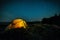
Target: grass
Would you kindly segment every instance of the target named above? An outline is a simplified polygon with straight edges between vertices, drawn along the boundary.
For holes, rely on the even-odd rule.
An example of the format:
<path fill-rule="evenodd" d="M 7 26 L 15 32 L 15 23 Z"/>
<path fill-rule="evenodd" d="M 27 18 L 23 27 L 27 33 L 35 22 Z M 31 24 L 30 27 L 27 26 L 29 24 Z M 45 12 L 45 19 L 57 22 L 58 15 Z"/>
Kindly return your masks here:
<path fill-rule="evenodd" d="M 27 29 L 22 28 L 20 29 L 16 29 L 8 30 L 2 33 L 0 33 L 0 39 L 3 40 L 60 40 L 60 29 L 57 28 L 52 26 L 53 25 L 48 25 L 40 24 L 36 25 L 38 24 L 33 24 L 35 25 L 30 26 L 29 25 Z"/>

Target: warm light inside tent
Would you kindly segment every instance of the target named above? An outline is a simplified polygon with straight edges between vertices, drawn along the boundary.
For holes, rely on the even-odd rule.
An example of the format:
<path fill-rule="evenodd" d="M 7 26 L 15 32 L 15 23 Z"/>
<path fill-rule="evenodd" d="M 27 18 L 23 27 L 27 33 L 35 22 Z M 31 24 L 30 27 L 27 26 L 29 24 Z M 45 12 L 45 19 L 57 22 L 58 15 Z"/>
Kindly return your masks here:
<path fill-rule="evenodd" d="M 21 27 L 26 28 L 27 26 L 27 25 L 25 21 L 21 19 L 16 19 L 14 20 L 13 20 L 11 24 L 7 27 L 8 29 L 17 28 L 23 28 Z"/>

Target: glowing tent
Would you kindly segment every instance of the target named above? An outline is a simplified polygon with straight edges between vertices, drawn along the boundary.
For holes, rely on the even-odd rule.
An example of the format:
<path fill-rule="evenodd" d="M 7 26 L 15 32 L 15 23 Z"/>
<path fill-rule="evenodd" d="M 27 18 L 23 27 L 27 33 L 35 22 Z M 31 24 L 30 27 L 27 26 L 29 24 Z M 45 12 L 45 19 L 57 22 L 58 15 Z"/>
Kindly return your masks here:
<path fill-rule="evenodd" d="M 21 27 L 26 28 L 27 26 L 26 20 L 25 22 L 23 19 L 17 19 L 13 20 L 11 24 L 10 23 L 6 29 L 10 29 L 19 28 L 23 28 Z"/>

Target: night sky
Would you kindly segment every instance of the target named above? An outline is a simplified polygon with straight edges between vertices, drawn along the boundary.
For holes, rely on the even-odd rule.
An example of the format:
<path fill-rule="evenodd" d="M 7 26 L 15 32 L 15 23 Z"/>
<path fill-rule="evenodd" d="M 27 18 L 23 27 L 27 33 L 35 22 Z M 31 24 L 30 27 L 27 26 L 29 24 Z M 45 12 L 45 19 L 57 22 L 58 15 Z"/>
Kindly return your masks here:
<path fill-rule="evenodd" d="M 11 0 L 9 1 L 5 0 L 1 0 L 0 3 L 0 22 L 7 22 L 12 20 L 16 18 L 22 18 L 26 20 L 27 21 L 38 21 L 45 17 L 49 17 L 54 16 L 54 14 L 58 13 L 56 14 L 60 13 L 60 1 L 58 0 L 49 0 L 51 1 L 44 0 L 40 1 L 42 0 L 38 1 L 40 0 L 28 0 L 30 1 L 26 0 L 19 0 L 21 1 L 17 0 Z"/>

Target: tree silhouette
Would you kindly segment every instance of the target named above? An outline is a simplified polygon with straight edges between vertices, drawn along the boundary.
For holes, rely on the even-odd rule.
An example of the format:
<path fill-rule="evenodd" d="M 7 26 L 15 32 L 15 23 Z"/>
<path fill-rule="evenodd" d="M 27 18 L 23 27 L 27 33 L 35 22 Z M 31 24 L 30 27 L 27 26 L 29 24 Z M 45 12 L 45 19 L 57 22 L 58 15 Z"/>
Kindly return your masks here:
<path fill-rule="evenodd" d="M 60 13 L 59 15 L 55 14 L 55 15 L 49 18 L 44 18 L 42 19 L 42 23 L 49 24 L 54 24 L 60 26 L 59 22 L 60 24 Z"/>

